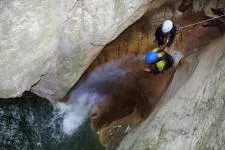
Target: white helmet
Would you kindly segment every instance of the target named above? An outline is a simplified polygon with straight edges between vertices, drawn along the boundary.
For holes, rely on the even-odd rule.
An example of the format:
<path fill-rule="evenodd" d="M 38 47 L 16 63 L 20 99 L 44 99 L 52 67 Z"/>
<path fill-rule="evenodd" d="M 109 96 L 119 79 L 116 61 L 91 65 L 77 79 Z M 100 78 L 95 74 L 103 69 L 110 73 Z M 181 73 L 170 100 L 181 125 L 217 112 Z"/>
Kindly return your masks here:
<path fill-rule="evenodd" d="M 170 20 L 165 20 L 162 25 L 162 31 L 163 33 L 167 33 L 170 32 L 173 27 L 173 22 Z"/>

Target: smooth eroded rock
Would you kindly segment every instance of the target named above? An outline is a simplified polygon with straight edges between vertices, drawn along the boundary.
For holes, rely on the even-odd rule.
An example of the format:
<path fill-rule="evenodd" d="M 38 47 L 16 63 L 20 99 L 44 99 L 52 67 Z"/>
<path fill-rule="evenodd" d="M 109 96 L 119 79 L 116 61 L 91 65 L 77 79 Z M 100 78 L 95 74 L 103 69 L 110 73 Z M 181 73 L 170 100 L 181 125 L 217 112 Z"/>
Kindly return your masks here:
<path fill-rule="evenodd" d="M 152 0 L 120 0 L 106 1 L 96 0 L 69 0 L 65 1 L 61 0 L 51 1 L 46 0 L 40 1 L 36 0 L 32 1 L 26 0 L 13 0 L 9 1 L 0 1 L 0 48 L 1 52 L 0 57 L 0 97 L 5 98 L 19 96 L 26 90 L 31 90 L 35 93 L 51 100 L 55 100 L 63 97 L 68 90 L 72 87 L 79 78 L 83 72 L 95 58 L 104 46 L 115 38 L 126 28 L 144 14 L 147 4 Z"/>

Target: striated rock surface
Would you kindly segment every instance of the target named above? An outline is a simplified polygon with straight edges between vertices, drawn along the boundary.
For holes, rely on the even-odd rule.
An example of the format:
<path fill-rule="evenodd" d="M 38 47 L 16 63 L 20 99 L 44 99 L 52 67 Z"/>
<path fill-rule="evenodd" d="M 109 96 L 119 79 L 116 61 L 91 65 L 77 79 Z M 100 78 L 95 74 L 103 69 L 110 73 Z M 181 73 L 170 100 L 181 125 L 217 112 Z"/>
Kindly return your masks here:
<path fill-rule="evenodd" d="M 43 97 L 53 100 L 63 97 L 68 90 L 72 87 L 79 78 L 83 72 L 95 58 L 104 46 L 115 38 L 127 27 L 143 15 L 147 7 L 144 7 L 152 0 L 114 0 L 110 1 L 92 0 L 58 0 L 54 1 L 42 0 L 43 1 L 36 0 L 32 1 L 26 0 L 12 0 L 8 1 L 4 0 L 0 2 L 0 48 L 1 52 L 0 57 L 0 97 L 5 98 L 19 96 L 26 90 L 31 90 L 35 93 Z"/>
<path fill-rule="evenodd" d="M 225 110 L 225 66 L 224 68 L 225 60 L 225 37 L 213 42 L 208 46 L 204 48 L 202 52 L 190 56 L 182 61 L 175 74 L 172 82 L 164 95 L 161 97 L 160 102 L 157 106 L 154 112 L 150 115 L 148 119 L 139 126 L 131 131 L 123 140 L 120 144 L 118 150 L 142 150 L 146 149 L 169 150 L 182 149 L 186 150 L 193 149 L 223 149 L 225 146 L 225 132 L 224 128 L 225 120 L 224 114 Z"/>

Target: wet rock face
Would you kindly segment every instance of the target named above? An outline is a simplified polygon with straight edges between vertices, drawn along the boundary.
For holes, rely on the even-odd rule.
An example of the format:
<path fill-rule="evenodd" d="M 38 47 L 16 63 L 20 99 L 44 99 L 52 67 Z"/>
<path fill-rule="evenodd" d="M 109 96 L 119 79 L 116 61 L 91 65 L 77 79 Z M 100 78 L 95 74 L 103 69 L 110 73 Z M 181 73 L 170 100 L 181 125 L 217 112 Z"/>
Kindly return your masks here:
<path fill-rule="evenodd" d="M 113 121 L 124 117 L 129 115 L 133 113 L 137 105 L 144 105 L 147 107 L 144 107 L 140 113 L 140 115 L 147 115 L 148 108 L 150 108 L 148 102 L 147 98 L 142 96 L 143 94 L 139 86 L 135 80 L 135 77 L 132 77 L 132 76 L 128 74 L 121 77 L 119 78 L 121 79 L 116 79 L 114 83 L 110 83 L 110 81 L 103 81 L 107 83 L 101 83 L 106 86 L 104 89 L 98 89 L 99 93 L 100 92 L 104 91 L 103 95 L 99 102 L 93 108 L 91 112 L 91 119 L 92 129 L 96 131 L 99 131 L 104 125 L 108 125 Z M 101 86 L 100 83 L 96 82 L 99 84 L 96 86 Z"/>
<path fill-rule="evenodd" d="M 131 114 L 135 112 L 138 115 L 143 118 L 147 116 L 152 106 L 150 106 L 149 102 L 136 77 L 132 74 L 121 68 L 121 62 L 123 62 L 127 59 L 121 59 L 121 61 L 116 61 L 108 63 L 98 68 L 86 79 L 84 83 L 81 83 L 81 86 L 86 87 L 90 93 L 95 93 L 98 97 L 90 113 L 91 125 L 93 130 L 98 131 L 104 126 L 111 124 L 115 120 L 122 118 Z"/>
<path fill-rule="evenodd" d="M 166 92 L 162 97 L 158 106 L 149 118 L 125 138 L 118 149 L 124 150 L 129 149 L 133 150 L 152 149 L 157 149 L 161 150 L 168 149 L 223 149 L 225 145 L 224 139 L 225 135 L 224 130 L 224 122 L 225 120 L 224 115 L 225 107 L 224 103 L 225 93 L 224 95 L 225 87 L 224 69 L 225 57 L 225 37 L 223 37 L 204 48 L 205 51 L 198 54 L 191 55 L 182 61 L 175 74 L 172 82 Z"/>
<path fill-rule="evenodd" d="M 0 1 L 0 47 L 1 51 L 0 58 L 0 96 L 3 98 L 19 96 L 26 90 L 28 90 L 32 87 L 33 92 L 48 99 L 53 100 L 63 97 L 70 87 L 72 87 L 82 73 L 93 60 L 102 48 L 105 45 L 116 37 L 128 26 L 140 17 L 145 11 L 145 6 L 151 0 L 123 0 L 103 1 L 99 0 L 95 1 L 91 0 L 71 0 L 65 1 L 61 0 L 48 2 L 47 0 L 42 1 L 36 0 L 32 1 L 26 0 L 13 0 L 9 1 Z"/>
<path fill-rule="evenodd" d="M 100 135 L 100 139 L 101 143 L 108 146 L 111 141 L 120 139 L 125 135 L 119 135 L 125 133 L 127 129 L 128 129 L 136 125 L 145 119 L 153 109 L 157 101 L 157 99 L 165 90 L 173 74 L 172 70 L 165 73 L 166 77 L 160 76 L 155 76 L 150 74 L 143 71 L 144 66 L 146 65 L 142 57 L 123 57 L 118 60 L 111 61 L 99 67 L 92 72 L 88 77 L 85 82 L 87 87 L 101 96 L 93 106 L 90 113 L 91 126 L 94 131 L 99 131 Z"/>

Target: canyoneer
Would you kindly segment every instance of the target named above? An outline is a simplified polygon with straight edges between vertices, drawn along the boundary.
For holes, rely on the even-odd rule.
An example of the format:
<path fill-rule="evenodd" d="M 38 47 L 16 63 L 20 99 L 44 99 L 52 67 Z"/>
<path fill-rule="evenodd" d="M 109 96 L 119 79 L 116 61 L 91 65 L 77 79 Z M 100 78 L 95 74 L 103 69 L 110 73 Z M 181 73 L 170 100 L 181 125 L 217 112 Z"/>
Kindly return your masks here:
<path fill-rule="evenodd" d="M 154 74 L 158 74 L 166 70 L 172 66 L 173 64 L 173 60 L 172 56 L 168 54 L 168 53 L 163 50 L 160 49 L 160 48 L 156 48 L 154 49 L 146 55 L 145 59 L 147 63 L 152 65 L 152 67 L 148 67 L 144 69 L 144 71 L 149 72 Z"/>
<path fill-rule="evenodd" d="M 148 67 L 144 69 L 144 71 L 153 73 L 154 74 L 158 74 L 164 71 L 169 68 L 173 65 L 173 59 L 171 55 L 170 55 L 165 51 L 164 51 L 166 47 L 170 47 L 172 44 L 175 38 L 175 37 L 180 31 L 173 23 L 171 20 L 165 20 L 162 24 L 157 27 L 155 34 L 155 43 L 157 40 L 159 48 L 156 48 L 154 49 L 146 55 L 145 59 L 148 64 L 153 64 L 154 67 Z"/>
<path fill-rule="evenodd" d="M 155 35 L 155 43 L 157 40 L 159 48 L 162 50 L 167 46 L 168 47 L 170 47 L 172 44 L 175 38 L 176 34 L 178 34 L 180 31 L 173 23 L 171 20 L 166 20 L 162 23 L 164 24 L 159 25 L 156 30 Z"/>

